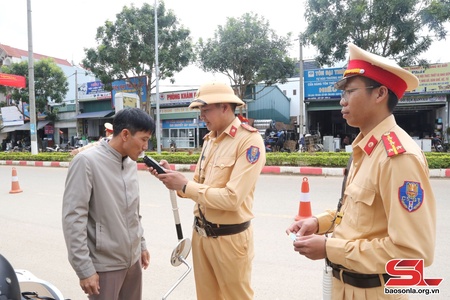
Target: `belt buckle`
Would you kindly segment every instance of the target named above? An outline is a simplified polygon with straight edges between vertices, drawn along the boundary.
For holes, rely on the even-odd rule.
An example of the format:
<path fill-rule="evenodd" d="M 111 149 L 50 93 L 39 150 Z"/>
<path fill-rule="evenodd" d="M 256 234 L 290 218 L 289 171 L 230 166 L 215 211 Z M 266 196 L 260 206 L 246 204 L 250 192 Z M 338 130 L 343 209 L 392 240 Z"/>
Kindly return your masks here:
<path fill-rule="evenodd" d="M 205 229 L 197 225 L 195 225 L 195 229 L 199 235 L 203 237 L 207 237 L 207 234 Z"/>

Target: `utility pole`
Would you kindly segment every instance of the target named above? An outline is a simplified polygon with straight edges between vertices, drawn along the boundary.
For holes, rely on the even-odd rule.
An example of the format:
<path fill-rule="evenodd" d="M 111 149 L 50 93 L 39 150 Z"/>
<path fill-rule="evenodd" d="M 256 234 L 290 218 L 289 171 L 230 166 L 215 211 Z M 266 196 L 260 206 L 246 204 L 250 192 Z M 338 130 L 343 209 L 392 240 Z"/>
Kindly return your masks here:
<path fill-rule="evenodd" d="M 304 86 L 304 78 L 303 53 L 303 49 L 300 37 L 299 35 L 299 134 L 302 135 L 305 133 L 304 127 L 307 126 L 303 123 L 305 123 L 304 119 L 304 94 L 303 90 Z"/>
<path fill-rule="evenodd" d="M 28 34 L 28 63 L 29 93 L 29 103 L 30 125 L 30 131 L 31 151 L 32 155 L 38 155 L 37 132 L 37 127 L 35 99 L 34 67 L 33 48 L 32 37 L 32 30 L 31 7 L 31 0 L 27 0 L 27 12 Z"/>
<path fill-rule="evenodd" d="M 77 69 L 75 69 L 75 108 L 76 116 L 78 115 L 80 111 L 79 108 L 78 89 L 77 73 Z M 77 118 L 76 119 L 76 136 L 78 139 L 79 131 L 79 122 Z"/>
<path fill-rule="evenodd" d="M 157 153 L 160 154 L 161 152 L 161 140 L 160 117 L 160 111 L 159 88 L 159 72 L 158 49 L 158 33 L 157 10 L 157 0 L 155 0 L 154 3 L 154 10 L 155 38 L 155 65 L 156 87 L 156 126 L 157 148 Z"/>

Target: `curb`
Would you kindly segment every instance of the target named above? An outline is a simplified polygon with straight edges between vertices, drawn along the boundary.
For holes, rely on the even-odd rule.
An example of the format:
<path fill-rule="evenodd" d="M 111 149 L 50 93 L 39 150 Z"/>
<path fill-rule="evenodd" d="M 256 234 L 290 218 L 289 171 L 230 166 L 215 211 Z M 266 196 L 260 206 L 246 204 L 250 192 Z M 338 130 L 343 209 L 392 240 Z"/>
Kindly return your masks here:
<path fill-rule="evenodd" d="M 332 168 L 310 167 L 275 166 L 265 166 L 260 174 L 281 174 L 304 175 L 329 176 L 343 176 L 344 172 L 344 168 Z M 0 160 L 0 165 L 23 166 L 48 167 L 59 167 L 68 168 L 70 163 L 71 162 L 43 161 L 24 161 L 4 160 Z M 450 169 L 430 169 L 430 178 L 450 178 Z M 172 170 L 183 172 L 191 172 L 195 170 L 196 165 L 194 164 L 189 165 L 183 164 L 170 164 Z M 138 163 L 137 166 L 138 170 L 146 170 L 147 166 L 143 163 Z"/>

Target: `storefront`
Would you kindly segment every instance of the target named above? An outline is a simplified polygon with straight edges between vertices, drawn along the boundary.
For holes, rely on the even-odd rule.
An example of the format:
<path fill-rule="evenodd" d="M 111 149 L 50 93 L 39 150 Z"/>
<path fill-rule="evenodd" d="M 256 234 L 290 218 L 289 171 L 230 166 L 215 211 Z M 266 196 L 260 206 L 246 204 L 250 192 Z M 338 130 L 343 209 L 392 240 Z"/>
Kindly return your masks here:
<path fill-rule="evenodd" d="M 450 69 L 450 64 L 435 64 L 426 69 L 422 67 L 405 68 L 410 70 L 421 80 L 418 89 L 405 94 L 394 111 L 394 115 L 399 125 L 412 136 L 421 139 L 427 139 L 437 135 L 447 141 L 447 129 L 449 125 L 449 119 Z M 309 133 L 318 133 L 322 136 L 347 137 L 354 138 L 360 131 L 347 125 L 341 114 L 340 99 L 341 91 L 335 89 L 333 84 L 342 77 L 344 69 L 339 68 L 312 70 L 305 71 L 305 98 L 306 126 Z"/>
<path fill-rule="evenodd" d="M 199 111 L 191 109 L 188 106 L 194 99 L 195 94 L 197 90 L 188 90 L 165 92 L 159 94 L 160 116 L 162 126 L 161 139 L 161 144 L 162 148 L 169 148 L 171 143 L 174 142 L 177 148 L 190 149 L 198 148 L 202 146 L 203 138 L 207 133 L 208 131 L 204 122 L 199 119 Z M 156 108 L 156 99 L 152 99 L 152 107 Z M 153 93 L 152 98 L 156 97 Z"/>

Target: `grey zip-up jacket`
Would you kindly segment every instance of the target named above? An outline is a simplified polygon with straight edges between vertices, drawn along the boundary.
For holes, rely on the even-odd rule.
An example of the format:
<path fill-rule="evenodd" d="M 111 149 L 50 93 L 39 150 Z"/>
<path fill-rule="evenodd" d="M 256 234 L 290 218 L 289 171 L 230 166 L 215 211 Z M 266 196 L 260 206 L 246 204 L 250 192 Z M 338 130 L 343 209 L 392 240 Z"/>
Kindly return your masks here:
<path fill-rule="evenodd" d="M 139 207 L 140 197 L 136 162 L 127 157 L 125 159 L 105 141 L 101 141 L 99 145 L 82 152 L 73 158 L 68 171 L 63 201 L 62 216 L 63 231 L 68 251 L 69 261 L 80 279 L 84 279 L 93 275 L 97 272 L 113 271 L 127 268 L 131 266 L 141 258 L 141 251 L 146 249 L 145 241 L 140 220 Z"/>

